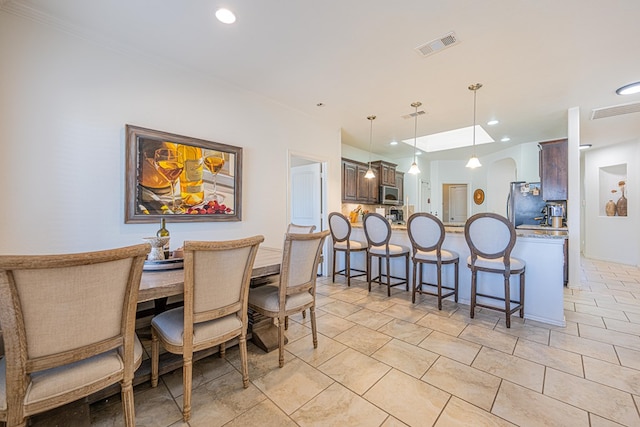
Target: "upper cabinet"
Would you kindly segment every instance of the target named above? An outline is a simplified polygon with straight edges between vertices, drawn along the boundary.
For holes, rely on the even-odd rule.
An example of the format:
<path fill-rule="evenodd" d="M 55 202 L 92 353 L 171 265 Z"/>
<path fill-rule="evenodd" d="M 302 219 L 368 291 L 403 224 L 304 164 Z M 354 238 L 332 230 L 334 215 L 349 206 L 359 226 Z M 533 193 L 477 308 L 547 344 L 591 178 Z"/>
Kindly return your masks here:
<path fill-rule="evenodd" d="M 396 186 L 396 166 L 398 165 L 389 162 L 381 161 L 376 161 L 371 163 L 372 167 L 376 173 L 376 174 L 379 179 L 379 185 Z"/>
<path fill-rule="evenodd" d="M 364 176 L 368 169 L 368 164 L 358 162 L 342 158 L 342 201 L 347 203 L 352 202 L 374 204 L 378 203 L 379 173 L 374 169 L 376 177 L 372 179 L 366 179 Z"/>
<path fill-rule="evenodd" d="M 404 174 L 405 173 L 396 171 L 395 174 L 395 178 L 396 186 L 398 189 L 398 195 L 399 205 L 403 205 L 404 203 Z"/>
<path fill-rule="evenodd" d="M 566 138 L 561 140 L 556 140 L 539 143 L 540 150 L 539 154 L 540 158 L 539 164 L 541 184 L 542 198 L 548 201 L 563 200 L 567 200 L 568 192 L 568 142 Z"/>

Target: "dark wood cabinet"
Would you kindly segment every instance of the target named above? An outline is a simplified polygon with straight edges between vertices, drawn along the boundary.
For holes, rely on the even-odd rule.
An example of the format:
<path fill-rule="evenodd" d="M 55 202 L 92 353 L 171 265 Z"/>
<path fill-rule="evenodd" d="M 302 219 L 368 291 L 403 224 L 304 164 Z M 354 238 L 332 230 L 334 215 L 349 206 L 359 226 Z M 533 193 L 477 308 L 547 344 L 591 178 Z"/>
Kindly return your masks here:
<path fill-rule="evenodd" d="M 539 155 L 539 170 L 541 182 L 542 198 L 548 201 L 563 200 L 567 200 L 568 192 L 568 143 L 567 139 L 558 140 L 543 142 L 539 143 L 540 150 Z"/>
<path fill-rule="evenodd" d="M 403 205 L 404 203 L 404 173 L 402 172 L 397 172 L 396 170 L 395 175 L 395 180 L 396 186 L 398 189 L 398 195 L 399 205 Z"/>
<path fill-rule="evenodd" d="M 376 161 L 371 163 L 373 169 L 377 172 L 378 182 L 379 185 L 396 186 L 396 166 L 398 165 L 389 162 L 381 161 Z"/>
<path fill-rule="evenodd" d="M 342 159 L 342 202 L 352 202 L 374 204 L 378 203 L 378 191 L 379 183 L 378 179 L 379 173 L 374 169 L 376 177 L 372 179 L 363 178 L 368 169 L 368 164 L 358 162 L 347 159 Z"/>
<path fill-rule="evenodd" d="M 343 159 L 342 164 L 342 202 L 357 202 L 357 164 Z"/>

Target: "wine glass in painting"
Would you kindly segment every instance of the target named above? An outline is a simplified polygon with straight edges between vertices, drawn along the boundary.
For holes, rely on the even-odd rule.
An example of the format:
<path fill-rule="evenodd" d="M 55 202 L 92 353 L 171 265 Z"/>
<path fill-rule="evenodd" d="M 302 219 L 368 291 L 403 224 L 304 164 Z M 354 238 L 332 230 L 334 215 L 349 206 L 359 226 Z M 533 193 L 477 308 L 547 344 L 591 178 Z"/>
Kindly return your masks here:
<path fill-rule="evenodd" d="M 225 164 L 224 153 L 219 151 L 207 150 L 204 157 L 204 163 L 208 170 L 212 173 L 213 177 L 213 188 L 212 195 L 211 199 L 218 201 L 217 186 L 217 178 L 218 174 Z"/>
<path fill-rule="evenodd" d="M 157 149 L 154 154 L 154 164 L 159 173 L 169 181 L 171 185 L 172 210 L 175 214 L 181 211 L 180 207 L 176 205 L 175 194 L 175 189 L 176 183 L 180 175 L 184 168 L 184 162 L 182 154 L 175 149 L 167 148 L 160 149 Z"/>

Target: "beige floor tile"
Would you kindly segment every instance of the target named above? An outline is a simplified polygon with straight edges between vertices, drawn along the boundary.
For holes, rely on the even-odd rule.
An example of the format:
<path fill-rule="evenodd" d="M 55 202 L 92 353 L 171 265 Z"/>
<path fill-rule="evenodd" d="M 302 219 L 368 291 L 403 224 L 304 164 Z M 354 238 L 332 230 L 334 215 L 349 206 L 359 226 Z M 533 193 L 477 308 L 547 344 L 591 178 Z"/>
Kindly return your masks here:
<path fill-rule="evenodd" d="M 517 341 L 517 338 L 498 331 L 492 330 L 480 326 L 470 325 L 459 335 L 460 338 L 501 351 L 505 353 L 511 354 L 513 351 Z"/>
<path fill-rule="evenodd" d="M 189 425 L 193 427 L 220 426 L 225 424 L 267 398 L 251 383 L 247 389 L 243 389 L 241 373 L 232 372 L 202 385 L 193 391 L 192 398 L 192 413 Z M 182 407 L 182 399 L 176 399 L 177 403 Z"/>
<path fill-rule="evenodd" d="M 332 379 L 298 359 L 295 359 L 285 363 L 284 367 L 278 369 L 270 372 L 264 376 L 251 382 L 259 389 L 280 408 L 287 414 L 291 414 L 333 383 Z"/>
<path fill-rule="evenodd" d="M 604 385 L 558 371 L 550 368 L 546 373 L 544 394 L 548 396 L 585 410 L 628 426 L 640 425 L 640 416 L 630 394 Z"/>
<path fill-rule="evenodd" d="M 449 394 L 409 375 L 393 369 L 372 387 L 363 397 L 372 403 L 407 425 L 420 427 L 433 425 L 449 399 Z"/>
<path fill-rule="evenodd" d="M 551 331 L 550 346 L 553 347 L 592 357 L 614 363 L 618 363 L 618 357 L 614 349 L 613 345 L 591 340 L 584 338 L 565 334 L 554 331 Z"/>
<path fill-rule="evenodd" d="M 342 317 L 346 317 L 362 309 L 362 308 L 356 305 L 342 301 L 334 300 L 334 301 L 322 306 L 322 310 L 333 315 Z"/>
<path fill-rule="evenodd" d="M 582 359 L 580 355 L 567 351 L 552 347 L 545 346 L 540 344 L 525 340 L 520 340 L 516 346 L 514 353 L 515 356 L 523 358 L 539 364 L 558 369 L 578 376 L 583 377 Z"/>
<path fill-rule="evenodd" d="M 578 328 L 576 322 L 566 321 L 566 326 L 559 326 L 547 324 L 542 322 L 526 319 L 525 321 L 525 325 L 529 325 L 537 327 L 549 329 L 550 331 L 554 331 L 575 336 L 578 336 Z"/>
<path fill-rule="evenodd" d="M 237 353 L 239 359 L 239 351 L 237 345 L 227 350 L 227 358 L 223 359 L 217 354 L 212 355 L 193 363 L 192 380 L 192 390 L 205 383 L 228 373 L 236 370 L 232 364 L 228 362 L 229 358 L 235 358 L 235 353 Z M 183 382 L 182 367 L 162 376 L 161 379 L 166 385 L 173 397 L 178 397 L 183 395 Z"/>
<path fill-rule="evenodd" d="M 630 322 L 625 320 L 623 321 L 605 318 L 604 321 L 607 329 L 630 334 L 633 335 L 640 336 L 640 324 Z"/>
<path fill-rule="evenodd" d="M 333 426 L 356 427 L 360 426 L 364 427 L 380 425 L 387 417 L 386 413 L 340 384 L 334 383 L 290 416 L 300 427 L 318 427 Z"/>
<path fill-rule="evenodd" d="M 363 309 L 359 311 L 352 314 L 345 319 L 348 320 L 371 329 L 377 329 L 394 319 L 396 319 L 385 314 L 367 309 Z"/>
<path fill-rule="evenodd" d="M 500 321 L 504 322 L 504 316 L 493 310 L 476 307 L 474 318 L 470 318 L 469 305 L 460 305 L 460 309 L 449 317 L 453 320 L 458 320 L 470 324 L 478 326 L 482 326 L 488 329 L 493 329 Z"/>
<path fill-rule="evenodd" d="M 318 367 L 319 370 L 341 384 L 358 394 L 362 395 L 391 369 L 389 366 L 383 363 L 352 349 L 349 348 L 342 352 Z"/>
<path fill-rule="evenodd" d="M 515 425 L 458 398 L 453 396 L 448 403 L 434 427 L 503 427 Z"/>
<path fill-rule="evenodd" d="M 384 334 L 360 325 L 357 325 L 334 337 L 335 340 L 364 354 L 370 355 L 376 351 L 392 339 L 390 337 Z"/>
<path fill-rule="evenodd" d="M 354 322 L 349 321 L 337 316 L 330 314 L 324 314 L 321 319 L 319 317 L 317 320 L 317 331 L 329 337 L 334 337 L 339 334 L 347 330 L 356 325 Z"/>
<path fill-rule="evenodd" d="M 417 378 L 420 378 L 435 361 L 440 356 L 437 354 L 397 339 L 393 339 L 373 354 L 372 357 L 378 360 Z"/>
<path fill-rule="evenodd" d="M 481 347 L 480 345 L 455 337 L 436 331 L 434 331 L 418 345 L 423 348 L 466 364 L 470 365 L 478 353 Z"/>
<path fill-rule="evenodd" d="M 421 379 L 430 384 L 477 406 L 485 410 L 490 410 L 502 379 L 495 376 L 445 357 L 440 357 L 426 373 Z"/>
<path fill-rule="evenodd" d="M 312 342 L 306 339 L 298 340 L 294 342 L 290 342 L 286 347 L 287 350 L 310 365 L 316 367 L 343 351 L 348 347 L 322 334 L 318 334 L 318 348 L 313 348 Z"/>
<path fill-rule="evenodd" d="M 358 291 L 354 291 L 350 288 L 339 292 L 331 294 L 331 297 L 337 300 L 354 304 L 357 304 L 357 302 L 367 297 L 366 293 L 364 294 Z"/>
<path fill-rule="evenodd" d="M 586 379 L 603 384 L 634 394 L 640 395 L 640 370 L 629 368 L 595 359 L 588 357 L 583 357 L 584 366 Z"/>
<path fill-rule="evenodd" d="M 228 427 L 265 426 L 291 427 L 295 427 L 298 425 L 271 401 L 266 399 L 240 415 L 230 422 L 223 426 Z"/>
<path fill-rule="evenodd" d="M 417 345 L 432 332 L 432 330 L 419 325 L 393 318 L 394 319 L 377 329 L 378 331 L 411 344 Z"/>
<path fill-rule="evenodd" d="M 480 370 L 520 385 L 541 393 L 543 387 L 545 367 L 539 364 L 485 347 L 483 347 L 471 366 Z"/>
<path fill-rule="evenodd" d="M 589 306 L 589 305 L 576 304 L 576 312 L 581 313 L 589 314 L 606 318 L 622 320 L 626 321 L 627 319 L 622 311 L 613 309 L 598 307 Z"/>
<path fill-rule="evenodd" d="M 520 318 L 512 319 L 511 328 L 506 328 L 506 325 L 502 322 L 497 324 L 494 330 L 505 334 L 526 339 L 530 341 L 537 342 L 548 346 L 550 333 L 548 328 L 537 327 L 524 322 Z"/>
<path fill-rule="evenodd" d="M 557 400 L 504 380 L 501 385 L 491 412 L 496 415 L 509 421 L 519 426 L 538 427 L 560 426 L 565 427 L 584 427 L 589 425 L 587 412 Z"/>
<path fill-rule="evenodd" d="M 640 351 L 640 337 L 624 333 L 586 325 L 579 325 L 579 332 L 581 337 L 611 344 L 631 349 Z"/>
<path fill-rule="evenodd" d="M 287 331 L 285 329 L 285 335 L 290 342 L 302 339 L 306 339 L 310 343 L 312 344 L 311 330 L 311 326 L 310 321 L 308 327 L 298 322 L 292 321 L 290 319 Z M 310 317 L 310 315 L 307 311 L 307 317 Z M 318 322 L 318 318 L 316 316 L 316 322 Z"/>
<path fill-rule="evenodd" d="M 640 313 L 625 312 L 630 322 L 637 324 L 640 324 Z"/>
<path fill-rule="evenodd" d="M 250 381 L 257 379 L 275 370 L 279 369 L 279 355 L 277 350 L 266 353 L 252 343 L 248 343 L 248 363 L 249 377 Z M 241 369 L 240 353 L 237 346 L 230 349 L 227 349 L 226 358 L 229 363 L 233 365 L 239 373 Z M 286 363 L 294 357 L 289 352 L 285 350 L 284 358 Z"/>
<path fill-rule="evenodd" d="M 384 423 L 379 427 L 405 427 L 408 425 L 391 416 L 388 416 Z"/>
<path fill-rule="evenodd" d="M 623 366 L 629 367 L 640 371 L 640 351 L 628 349 L 624 347 L 615 346 L 615 349 L 622 367 Z"/>
<path fill-rule="evenodd" d="M 394 317 L 398 319 L 412 323 L 415 323 L 429 313 L 428 310 L 417 305 L 412 305 L 409 300 L 408 304 L 399 304 L 397 303 L 391 306 L 384 311 L 384 314 Z"/>
<path fill-rule="evenodd" d="M 380 312 L 385 310 L 396 303 L 385 296 L 374 296 L 370 295 L 367 299 L 360 300 L 354 304 L 372 311 Z"/>
<path fill-rule="evenodd" d="M 599 303 L 599 306 L 603 308 L 607 308 L 615 310 L 621 310 L 627 313 L 633 313 L 640 314 L 640 306 L 635 301 L 637 301 L 637 297 L 633 303 L 629 304 L 630 303 L 624 303 L 615 301 L 611 302 L 607 302 Z"/>
<path fill-rule="evenodd" d="M 592 413 L 589 414 L 590 420 L 590 426 L 593 427 L 619 427 L 622 425 L 620 424 L 604 418 Z"/>
<path fill-rule="evenodd" d="M 576 312 L 572 311 L 564 311 L 566 321 L 569 321 L 577 323 L 581 325 L 589 325 L 604 328 L 604 322 L 602 317 L 589 314 Z"/>
<path fill-rule="evenodd" d="M 444 318 L 433 313 L 429 313 L 418 321 L 416 324 L 435 330 L 454 336 L 457 336 L 464 330 L 467 325 L 465 322 L 448 318 Z"/>

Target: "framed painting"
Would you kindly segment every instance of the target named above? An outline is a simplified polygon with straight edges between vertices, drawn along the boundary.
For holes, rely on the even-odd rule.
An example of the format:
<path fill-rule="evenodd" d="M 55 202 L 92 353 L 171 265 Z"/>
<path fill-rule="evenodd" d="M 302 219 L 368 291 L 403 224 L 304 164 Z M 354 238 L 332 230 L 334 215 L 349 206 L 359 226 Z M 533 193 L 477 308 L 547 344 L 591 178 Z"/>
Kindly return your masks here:
<path fill-rule="evenodd" d="M 156 222 L 165 217 L 168 222 L 221 221 L 241 221 L 242 181 L 242 148 L 216 142 L 198 139 L 130 125 L 126 125 L 126 168 L 125 223 L 147 223 Z"/>

